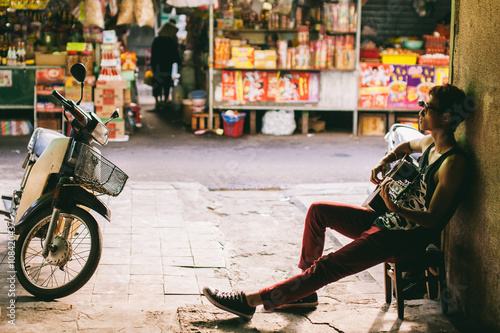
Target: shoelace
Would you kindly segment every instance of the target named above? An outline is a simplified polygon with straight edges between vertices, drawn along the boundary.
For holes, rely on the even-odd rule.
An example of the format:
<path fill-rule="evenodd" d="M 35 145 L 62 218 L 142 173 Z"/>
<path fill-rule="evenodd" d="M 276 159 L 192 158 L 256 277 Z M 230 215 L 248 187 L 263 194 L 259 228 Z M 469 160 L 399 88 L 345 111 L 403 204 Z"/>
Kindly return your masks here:
<path fill-rule="evenodd" d="M 232 300 L 237 300 L 237 301 L 241 300 L 241 291 L 240 293 L 236 292 L 228 292 L 220 291 L 218 290 L 216 295 L 218 298 Z"/>

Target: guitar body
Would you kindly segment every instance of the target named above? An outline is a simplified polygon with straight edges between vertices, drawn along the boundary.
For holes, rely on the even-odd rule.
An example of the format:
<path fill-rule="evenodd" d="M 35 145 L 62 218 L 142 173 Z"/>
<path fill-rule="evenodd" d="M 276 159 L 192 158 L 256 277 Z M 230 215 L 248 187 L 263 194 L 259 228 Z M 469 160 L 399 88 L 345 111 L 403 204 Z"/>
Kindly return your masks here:
<path fill-rule="evenodd" d="M 395 202 L 403 194 L 418 177 L 420 173 L 418 164 L 413 158 L 406 154 L 404 157 L 397 161 L 390 171 L 384 176 L 392 178 L 395 181 L 404 185 L 399 187 L 399 191 L 390 196 Z M 365 201 L 362 206 L 374 210 L 378 215 L 382 215 L 387 212 L 388 209 L 380 194 L 381 187 L 378 185 L 375 190 L 371 193 Z"/>

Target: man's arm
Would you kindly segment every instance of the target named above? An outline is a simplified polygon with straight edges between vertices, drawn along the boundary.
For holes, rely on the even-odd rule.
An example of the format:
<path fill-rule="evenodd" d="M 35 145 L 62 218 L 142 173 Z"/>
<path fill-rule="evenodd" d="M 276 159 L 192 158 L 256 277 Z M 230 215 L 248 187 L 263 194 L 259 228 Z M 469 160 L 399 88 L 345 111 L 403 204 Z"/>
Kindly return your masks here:
<path fill-rule="evenodd" d="M 429 135 L 421 138 L 401 143 L 391 152 L 389 152 L 380 160 L 371 173 L 371 182 L 378 185 L 382 182 L 383 178 L 379 178 L 379 174 L 382 174 L 382 177 L 387 164 L 396 161 L 397 159 L 405 154 L 409 154 L 417 152 L 422 152 L 432 141 L 432 137 Z"/>
<path fill-rule="evenodd" d="M 389 210 L 394 211 L 409 220 L 426 228 L 431 228 L 437 225 L 451 208 L 465 177 L 466 163 L 464 156 L 458 154 L 447 157 L 436 174 L 438 182 L 434 193 L 427 211 L 418 211 L 398 206 L 391 201 L 386 190 L 390 181 L 388 180 L 383 183 L 381 194 Z"/>

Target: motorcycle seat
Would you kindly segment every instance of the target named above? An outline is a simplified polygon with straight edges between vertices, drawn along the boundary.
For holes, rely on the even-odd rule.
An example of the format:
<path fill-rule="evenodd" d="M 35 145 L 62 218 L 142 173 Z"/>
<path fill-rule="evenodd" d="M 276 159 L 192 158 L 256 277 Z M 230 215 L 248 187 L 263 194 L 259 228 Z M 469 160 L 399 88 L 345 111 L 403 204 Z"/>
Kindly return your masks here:
<path fill-rule="evenodd" d="M 33 152 L 36 157 L 39 157 L 52 141 L 58 138 L 63 138 L 66 136 L 54 130 L 53 130 L 42 128 L 37 128 L 35 134 L 36 136 L 33 149 Z"/>

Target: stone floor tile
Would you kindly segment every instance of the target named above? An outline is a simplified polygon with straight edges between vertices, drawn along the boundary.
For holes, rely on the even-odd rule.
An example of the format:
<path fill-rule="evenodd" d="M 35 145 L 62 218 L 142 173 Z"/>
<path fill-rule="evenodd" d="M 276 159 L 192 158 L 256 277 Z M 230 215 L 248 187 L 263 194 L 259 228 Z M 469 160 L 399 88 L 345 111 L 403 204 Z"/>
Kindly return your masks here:
<path fill-rule="evenodd" d="M 152 265 L 161 266 L 162 264 L 162 262 L 161 257 L 152 257 L 136 256 L 132 256 L 131 259 L 131 264 L 134 265 Z"/>
<path fill-rule="evenodd" d="M 194 259 L 195 267 L 214 267 L 218 268 L 222 267 L 226 267 L 225 261 L 223 257 L 219 256 L 215 256 L 208 255 L 204 256 L 194 256 Z"/>
<path fill-rule="evenodd" d="M 177 279 L 171 278 L 173 279 L 165 279 L 164 284 L 164 290 L 165 294 L 172 294 L 176 295 L 183 294 L 198 295 L 200 292 L 196 278 L 188 277 L 184 277 L 181 284 Z"/>
<path fill-rule="evenodd" d="M 143 275 L 131 275 L 130 278 L 130 284 L 163 284 L 163 275 L 153 274 L 145 274 Z"/>
<path fill-rule="evenodd" d="M 171 279 L 173 278 L 171 277 L 189 277 L 196 278 L 197 273 L 198 269 L 190 267 L 168 266 L 164 266 L 164 280 Z"/>
<path fill-rule="evenodd" d="M 128 303 L 129 295 L 125 293 L 126 294 L 96 294 L 92 295 L 91 302 L 91 303 L 100 305 L 100 306 L 108 304 L 110 305 L 119 304 L 126 304 Z"/>
<path fill-rule="evenodd" d="M 161 253 L 163 257 L 173 256 L 174 257 L 192 257 L 192 253 L 190 248 L 170 248 L 162 246 Z"/>
<path fill-rule="evenodd" d="M 129 294 L 128 296 L 128 300 L 129 304 L 133 304 L 136 306 L 141 307 L 141 306 L 145 307 L 149 307 L 152 305 L 164 304 L 165 302 L 165 295 L 151 294 L 143 293 L 145 294 Z M 151 328 L 149 327 L 143 332 L 150 332 Z M 125 331 L 129 333 L 129 330 Z"/>
<path fill-rule="evenodd" d="M 142 295 L 147 297 L 148 299 L 150 296 L 157 295 L 164 295 L 163 283 L 130 283 L 128 289 L 128 293 L 131 295 Z"/>
<path fill-rule="evenodd" d="M 163 257 L 162 260 L 163 266 L 183 266 L 192 267 L 194 266 L 194 262 L 192 257 Z"/>
<path fill-rule="evenodd" d="M 153 275 L 158 274 L 156 275 L 161 275 L 163 274 L 162 265 L 152 265 L 148 264 L 136 265 L 132 264 L 131 267 L 131 275 Z"/>
<path fill-rule="evenodd" d="M 205 286 L 209 286 L 223 291 L 231 291 L 232 287 L 228 278 L 214 278 L 202 277 L 198 277 L 198 284 L 201 291 Z"/>
<path fill-rule="evenodd" d="M 98 294 L 127 294 L 129 290 L 129 283 L 116 283 L 109 281 L 103 282 L 98 279 L 98 281 L 95 285 L 92 293 L 93 295 Z"/>

